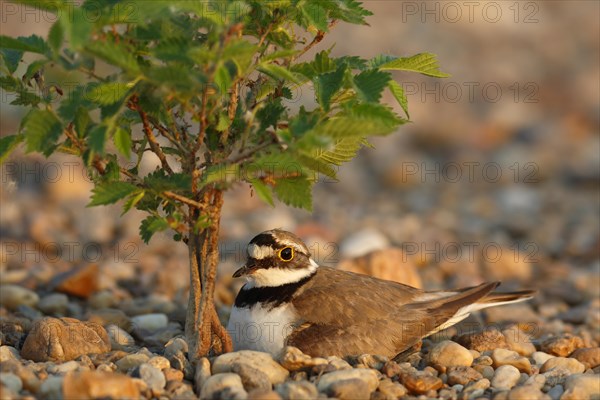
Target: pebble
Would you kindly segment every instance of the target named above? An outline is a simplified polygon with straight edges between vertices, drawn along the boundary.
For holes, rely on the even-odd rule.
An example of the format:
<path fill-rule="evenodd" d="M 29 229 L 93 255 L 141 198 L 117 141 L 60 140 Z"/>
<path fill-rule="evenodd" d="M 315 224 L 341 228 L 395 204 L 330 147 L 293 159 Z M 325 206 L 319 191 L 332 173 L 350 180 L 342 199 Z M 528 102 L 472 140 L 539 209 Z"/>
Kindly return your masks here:
<path fill-rule="evenodd" d="M 112 350 L 125 350 L 130 348 L 135 345 L 135 341 L 133 337 L 127 332 L 116 325 L 111 324 L 106 327 L 107 332 L 110 340 Z"/>
<path fill-rule="evenodd" d="M 107 327 L 109 325 L 115 325 L 124 330 L 128 332 L 132 332 L 133 328 L 132 323 L 129 317 L 121 310 L 110 308 L 102 308 L 104 309 L 93 310 L 88 313 L 86 319 L 91 322 Z"/>
<path fill-rule="evenodd" d="M 12 284 L 2 284 L 0 287 L 0 305 L 12 311 L 16 310 L 18 306 L 23 305 L 31 307 L 35 307 L 39 301 L 39 296 L 33 291 L 18 285 Z"/>
<path fill-rule="evenodd" d="M 547 393 L 547 394 L 551 399 L 552 400 L 559 400 L 564 392 L 564 389 L 562 385 L 556 385 L 549 389 Z"/>
<path fill-rule="evenodd" d="M 500 348 L 501 349 L 508 349 L 505 336 L 499 331 L 495 329 L 487 329 L 479 332 L 460 335 L 456 340 L 460 344 L 466 347 L 480 352 L 489 351 Z"/>
<path fill-rule="evenodd" d="M 317 387 L 320 392 L 330 393 L 332 385 L 345 381 L 351 381 L 351 386 L 357 385 L 365 387 L 368 391 L 370 393 L 376 390 L 378 385 L 379 380 L 377 374 L 374 370 L 366 369 L 353 369 L 349 370 L 345 370 L 335 371 L 322 375 L 317 382 Z M 338 390 L 342 390 L 343 386 L 338 386 Z"/>
<path fill-rule="evenodd" d="M 65 315 L 69 301 L 67 295 L 60 293 L 53 293 L 48 295 L 41 298 L 36 307 L 45 314 L 50 315 Z"/>
<path fill-rule="evenodd" d="M 140 395 L 140 390 L 134 379 L 124 375 L 113 373 L 93 371 L 82 371 L 84 372 L 67 373 L 64 378 L 63 385 L 63 395 L 65 399 L 100 398 L 128 398 L 137 399 Z"/>
<path fill-rule="evenodd" d="M 342 260 L 337 266 L 338 269 L 373 276 L 377 278 L 405 284 L 419 288 L 423 286 L 417 267 L 411 258 L 407 256 L 405 252 L 397 248 L 386 248 L 371 251 L 366 254 Z"/>
<path fill-rule="evenodd" d="M 573 358 L 555 357 L 545 362 L 540 369 L 540 373 L 544 373 L 557 368 L 561 369 L 565 369 L 569 371 L 574 374 L 581 373 L 585 371 L 585 367 L 582 363 L 577 360 Z"/>
<path fill-rule="evenodd" d="M 531 340 L 531 337 L 516 326 L 511 327 L 513 328 L 503 330 L 502 333 L 505 338 L 508 349 L 514 351 L 523 356 L 529 356 L 537 350 Z"/>
<path fill-rule="evenodd" d="M 54 374 L 66 374 L 67 372 L 71 372 L 77 370 L 80 366 L 79 362 L 73 360 L 62 363 L 50 366 L 47 369 L 48 372 Z"/>
<path fill-rule="evenodd" d="M 21 378 L 15 374 L 10 372 L 8 373 L 0 373 L 0 383 L 10 390 L 15 393 L 19 393 L 23 388 L 23 384 Z"/>
<path fill-rule="evenodd" d="M 143 363 L 133 369 L 130 376 L 142 379 L 146 383 L 147 387 L 154 391 L 159 391 L 165 388 L 166 383 L 166 379 L 161 370 L 147 363 Z"/>
<path fill-rule="evenodd" d="M 240 376 L 234 373 L 218 373 L 211 376 L 206 380 L 201 388 L 199 397 L 202 399 L 213 399 L 217 398 L 230 399 L 243 399 L 247 398 L 247 393 L 244 388 Z"/>
<path fill-rule="evenodd" d="M 547 361 L 550 359 L 556 357 L 554 356 L 543 352 L 537 351 L 532 354 L 531 358 L 535 361 L 536 365 L 542 365 Z"/>
<path fill-rule="evenodd" d="M 74 359 L 84 354 L 103 353 L 110 351 L 110 342 L 107 332 L 103 327 L 96 324 L 81 321 L 71 318 L 59 318 L 45 317 L 35 323 L 24 343 L 21 352 L 21 357 L 38 362 L 45 361 L 65 361 Z"/>
<path fill-rule="evenodd" d="M 21 357 L 18 350 L 11 346 L 0 346 L 0 362 L 5 362 L 9 360 L 19 360 L 22 358 Z"/>
<path fill-rule="evenodd" d="M 8 345 L 14 347 L 20 347 L 21 343 L 21 340 L 25 335 L 24 329 L 22 325 L 16 322 L 0 319 L 0 345 Z M 27 319 L 27 323 L 29 326 L 29 322 Z"/>
<path fill-rule="evenodd" d="M 592 348 L 581 348 L 574 351 L 569 357 L 576 359 L 584 365 L 586 369 L 592 369 L 600 366 L 600 347 L 596 347 Z"/>
<path fill-rule="evenodd" d="M 161 370 L 164 375 L 167 382 L 172 381 L 183 381 L 184 377 L 184 376 L 183 372 L 172 368 L 168 368 Z"/>
<path fill-rule="evenodd" d="M 549 396 L 543 393 L 540 389 L 530 385 L 525 385 L 514 388 L 509 391 L 507 396 L 507 400 L 549 400 Z"/>
<path fill-rule="evenodd" d="M 149 364 L 161 370 L 167 369 L 171 367 L 169 360 L 167 358 L 160 356 L 153 356 L 148 360 L 148 364 Z"/>
<path fill-rule="evenodd" d="M 235 364 L 232 371 L 236 373 L 241 377 L 243 385 L 246 391 L 250 392 L 252 390 L 259 389 L 263 391 L 271 390 L 272 386 L 268 376 L 260 370 L 249 366 L 245 364 Z"/>
<path fill-rule="evenodd" d="M 580 337 L 576 336 L 567 333 L 556 337 L 550 338 L 544 341 L 541 346 L 541 350 L 549 354 L 561 357 L 567 357 L 577 349 L 585 347 L 583 341 Z"/>
<path fill-rule="evenodd" d="M 201 391 L 200 390 L 211 375 L 211 368 L 210 361 L 206 357 L 202 357 L 197 361 L 195 371 L 194 380 L 194 384 L 197 390 L 197 391 Z"/>
<path fill-rule="evenodd" d="M 154 313 L 152 314 L 148 314 L 135 316 L 131 318 L 132 323 L 134 328 L 146 330 L 152 332 L 167 327 L 168 323 L 168 318 L 166 314 L 160 313 Z"/>
<path fill-rule="evenodd" d="M 50 376 L 41 383 L 39 390 L 40 397 L 47 399 L 62 399 L 64 395 L 63 394 L 64 376 Z M 84 396 L 78 395 L 80 399 Z"/>
<path fill-rule="evenodd" d="M 600 398 L 600 375 L 596 374 L 575 374 L 567 378 L 565 382 L 565 391 L 561 399 L 562 400 L 596 399 Z"/>
<path fill-rule="evenodd" d="M 318 365 L 324 365 L 329 364 L 327 360 L 323 358 L 317 357 L 314 358 L 310 356 L 305 354 L 300 350 L 295 347 L 289 346 L 284 349 L 279 361 L 282 366 L 286 369 L 291 372 L 305 369 L 309 369 Z"/>
<path fill-rule="evenodd" d="M 439 378 L 427 373 L 420 371 L 414 373 L 410 373 L 402 375 L 401 380 L 402 384 L 413 394 L 425 394 L 432 390 L 437 390 L 443 386 L 443 381 Z"/>
<path fill-rule="evenodd" d="M 518 369 L 511 365 L 502 365 L 496 369 L 493 377 L 491 383 L 492 386 L 497 389 L 506 390 L 513 388 L 519 380 L 521 375 Z"/>
<path fill-rule="evenodd" d="M 474 369 L 470 367 L 461 366 L 463 367 L 450 367 L 447 372 L 447 382 L 450 386 L 457 384 L 465 385 L 469 382 L 478 380 L 484 377 L 481 373 Z"/>
<path fill-rule="evenodd" d="M 139 366 L 149 361 L 150 357 L 148 355 L 141 353 L 136 353 L 132 354 L 128 354 L 120 359 L 115 363 L 118 369 L 123 372 L 126 372 L 131 369 Z"/>
<path fill-rule="evenodd" d="M 79 267 L 60 274 L 54 277 L 49 284 L 49 287 L 53 290 L 86 299 L 99 290 L 100 272 L 97 264 L 86 264 Z"/>
<path fill-rule="evenodd" d="M 388 379 L 382 379 L 379 383 L 377 391 L 381 393 L 388 399 L 396 399 L 401 397 L 407 394 L 407 389 L 401 384 L 397 382 L 393 382 L 392 380 Z"/>
<path fill-rule="evenodd" d="M 387 237 L 377 230 L 367 228 L 358 231 L 346 237 L 340 244 L 340 253 L 344 258 L 348 258 L 361 256 L 373 251 L 386 248 L 389 244 Z"/>
<path fill-rule="evenodd" d="M 511 350 L 501 349 L 496 349 L 492 351 L 491 357 L 493 361 L 493 366 L 496 368 L 500 366 L 509 365 L 516 367 L 519 371 L 527 373 L 531 373 L 531 364 L 529 360 L 525 357 L 521 356 L 516 352 Z"/>
<path fill-rule="evenodd" d="M 283 382 L 289 375 L 289 371 L 284 368 L 272 358 L 269 354 L 255 351 L 245 350 L 224 354 L 219 356 L 213 361 L 212 368 L 212 373 L 215 374 L 228 372 L 232 372 L 236 366 L 244 365 L 258 370 L 262 372 L 268 377 L 271 384 L 275 384 Z"/>
<path fill-rule="evenodd" d="M 435 345 L 430 351 L 428 357 L 429 364 L 438 365 L 445 367 L 456 366 L 464 366 L 468 367 L 472 365 L 473 361 L 473 356 L 468 349 L 452 341 L 446 340 Z"/>
<path fill-rule="evenodd" d="M 279 384 L 275 386 L 275 390 L 282 398 L 292 400 L 300 400 L 313 399 L 318 397 L 318 390 L 314 383 L 307 381 L 286 381 L 286 382 Z"/>

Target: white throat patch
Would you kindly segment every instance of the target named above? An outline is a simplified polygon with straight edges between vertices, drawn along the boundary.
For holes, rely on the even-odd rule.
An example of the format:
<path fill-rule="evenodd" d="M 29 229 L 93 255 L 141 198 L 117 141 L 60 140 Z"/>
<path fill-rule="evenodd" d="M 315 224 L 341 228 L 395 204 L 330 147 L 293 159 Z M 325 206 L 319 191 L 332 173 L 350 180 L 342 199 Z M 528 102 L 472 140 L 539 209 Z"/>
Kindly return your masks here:
<path fill-rule="evenodd" d="M 264 269 L 260 269 L 247 276 L 248 283 L 244 286 L 247 288 L 260 287 L 274 287 L 297 282 L 313 274 L 319 266 L 311 257 L 309 266 L 307 268 L 285 269 L 274 268 Z"/>

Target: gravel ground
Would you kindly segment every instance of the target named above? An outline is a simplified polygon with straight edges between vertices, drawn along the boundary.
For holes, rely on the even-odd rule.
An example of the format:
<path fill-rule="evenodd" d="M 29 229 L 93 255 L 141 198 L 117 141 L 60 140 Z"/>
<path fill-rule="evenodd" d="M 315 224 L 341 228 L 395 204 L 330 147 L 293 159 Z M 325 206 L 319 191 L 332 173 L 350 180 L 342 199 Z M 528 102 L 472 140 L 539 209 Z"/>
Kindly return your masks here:
<path fill-rule="evenodd" d="M 313 215 L 279 206 L 267 208 L 242 184 L 227 194 L 223 219 L 217 302 L 219 314 L 226 323 L 233 299 L 242 283 L 229 277 L 244 260 L 245 244 L 260 231 L 280 226 L 303 237 L 319 263 L 371 274 L 432 290 L 474 285 L 488 280 L 502 280 L 504 289 L 537 288 L 538 296 L 526 303 L 486 310 L 425 340 L 420 351 L 403 360 L 389 360 L 373 354 L 350 358 L 311 358 L 290 347 L 276 360 L 262 353 L 240 352 L 203 360 L 194 368 L 186 359 L 187 346 L 182 338 L 188 279 L 186 248 L 163 234 L 144 246 L 136 233 L 143 215 L 133 212 L 119 219 L 119 207 L 85 208 L 91 186 L 73 159 L 15 155 L 2 166 L 0 237 L 0 398 L 87 398 L 91 397 L 308 399 L 316 398 L 575 399 L 600 399 L 600 156 L 598 72 L 598 2 L 523 2 L 518 24 L 514 22 L 509 3 L 500 2 L 506 19 L 493 24 L 475 16 L 475 22 L 421 19 L 422 3 L 372 1 L 370 6 L 378 17 L 369 28 L 341 27 L 323 46 L 336 42 L 337 54 L 414 53 L 425 50 L 439 54 L 444 69 L 454 74 L 448 84 L 497 83 L 504 93 L 499 102 L 484 98 L 451 100 L 443 86 L 426 95 L 436 82 L 425 78 L 413 79 L 418 90 L 408 96 L 413 123 L 397 135 L 373 141 L 377 149 L 367 150 L 340 171 L 340 182 L 321 181 L 316 188 Z M 19 112 L 2 104 L 2 133 L 12 131 L 19 121 Z M 536 24 L 524 24 L 527 3 L 537 5 Z M 409 14 L 405 4 L 417 5 L 417 14 Z M 24 27 L 11 20 L 15 34 Z M 534 102 L 526 102 L 523 97 L 534 92 Z"/>

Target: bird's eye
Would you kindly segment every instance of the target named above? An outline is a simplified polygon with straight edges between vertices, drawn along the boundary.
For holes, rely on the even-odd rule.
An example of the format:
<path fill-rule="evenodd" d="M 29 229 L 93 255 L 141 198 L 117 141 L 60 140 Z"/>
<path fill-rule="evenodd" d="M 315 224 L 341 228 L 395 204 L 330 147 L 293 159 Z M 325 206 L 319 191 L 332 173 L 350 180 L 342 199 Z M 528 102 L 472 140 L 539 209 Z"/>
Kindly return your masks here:
<path fill-rule="evenodd" d="M 294 256 L 294 251 L 292 247 L 285 247 L 278 252 L 278 255 L 281 260 L 287 262 L 292 260 Z"/>

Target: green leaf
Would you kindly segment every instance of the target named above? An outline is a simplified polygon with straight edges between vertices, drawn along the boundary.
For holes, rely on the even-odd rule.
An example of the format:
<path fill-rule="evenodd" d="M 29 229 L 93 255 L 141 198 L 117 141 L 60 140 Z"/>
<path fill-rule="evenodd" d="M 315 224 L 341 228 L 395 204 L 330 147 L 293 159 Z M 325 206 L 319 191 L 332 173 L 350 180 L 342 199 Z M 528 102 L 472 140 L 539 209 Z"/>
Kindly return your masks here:
<path fill-rule="evenodd" d="M 404 92 L 404 90 L 400 84 L 393 80 L 388 81 L 388 87 L 390 91 L 406 114 L 407 118 L 411 118 L 408 111 L 408 101 Z"/>
<path fill-rule="evenodd" d="M 261 64 L 257 69 L 261 72 L 277 80 L 282 80 L 286 82 L 290 82 L 298 84 L 302 84 L 304 82 L 292 72 L 284 67 L 279 66 L 275 64 Z"/>
<path fill-rule="evenodd" d="M 0 138 L 0 163 L 4 162 L 10 154 L 24 139 L 24 135 L 8 135 Z"/>
<path fill-rule="evenodd" d="M 206 185 L 207 184 L 219 182 L 226 182 L 224 183 L 239 181 L 240 175 L 240 164 L 234 164 L 232 165 L 217 165 L 209 167 L 202 175 L 202 184 Z"/>
<path fill-rule="evenodd" d="M 107 138 L 107 127 L 104 125 L 96 125 L 89 133 L 87 142 L 90 149 L 96 153 L 100 154 L 104 154 L 105 145 Z"/>
<path fill-rule="evenodd" d="M 119 67 L 128 72 L 135 74 L 140 74 L 140 67 L 131 49 L 122 44 L 117 44 L 110 41 L 92 41 L 85 47 L 90 53 L 100 58 L 110 64 Z"/>
<path fill-rule="evenodd" d="M 93 23 L 97 18 L 90 17 L 99 11 L 95 7 L 88 10 L 86 10 L 85 5 L 81 7 L 73 7 L 69 19 L 62 19 L 66 25 L 64 27 L 72 47 L 77 50 L 82 49 L 90 39 L 92 31 Z"/>
<path fill-rule="evenodd" d="M 379 102 L 383 90 L 391 79 L 391 75 L 388 73 L 375 70 L 369 70 L 360 73 L 353 78 L 354 85 L 355 89 L 359 96 L 359 97 L 368 102 Z"/>
<path fill-rule="evenodd" d="M 170 227 L 168 222 L 166 219 L 155 216 L 149 216 L 141 222 L 140 229 L 140 235 L 144 242 L 148 243 L 152 236 L 157 232 L 166 230 Z"/>
<path fill-rule="evenodd" d="M 249 181 L 252 185 L 256 193 L 260 199 L 271 206 L 274 206 L 274 202 L 272 194 L 271 189 L 259 179 L 250 179 Z"/>
<path fill-rule="evenodd" d="M 114 144 L 118 151 L 122 154 L 128 159 L 130 158 L 132 145 L 131 132 L 129 129 L 125 129 L 119 126 L 115 130 L 113 138 Z"/>
<path fill-rule="evenodd" d="M 396 60 L 398 57 L 390 55 L 385 55 L 381 54 L 383 55 L 378 55 L 369 60 L 366 65 L 368 69 L 377 69 L 381 66 L 389 62 Z"/>
<path fill-rule="evenodd" d="M 54 23 L 51 28 L 48 35 L 48 43 L 51 48 L 55 54 L 58 54 L 62 45 L 64 38 L 64 28 L 62 23 L 60 19 Z"/>
<path fill-rule="evenodd" d="M 308 2 L 303 4 L 300 8 L 302 14 L 308 22 L 309 26 L 314 26 L 317 30 L 326 32 L 328 29 L 328 22 L 327 11 L 316 2 Z"/>
<path fill-rule="evenodd" d="M 159 193 L 165 191 L 185 191 L 191 189 L 191 176 L 183 173 L 174 173 L 168 176 L 165 171 L 161 169 L 158 169 L 144 178 L 144 184 L 150 189 Z"/>
<path fill-rule="evenodd" d="M 330 18 L 335 19 L 339 19 L 346 22 L 354 24 L 358 24 L 367 25 L 365 17 L 373 14 L 371 12 L 363 8 L 361 3 L 355 0 L 339 0 L 339 7 L 333 8 L 330 14 Z"/>
<path fill-rule="evenodd" d="M 346 70 L 346 66 L 340 66 L 336 71 L 319 75 L 313 79 L 318 103 L 323 107 L 325 111 L 329 111 L 330 107 L 330 102 L 334 94 L 337 93 L 342 86 Z"/>
<path fill-rule="evenodd" d="M 318 174 L 324 175 L 329 177 L 333 179 L 337 179 L 337 173 L 333 166 L 329 163 L 319 158 L 315 158 L 304 155 L 298 155 L 298 160 L 306 167 L 313 171 L 315 176 L 311 181 L 316 181 L 318 178 Z"/>
<path fill-rule="evenodd" d="M 138 189 L 135 185 L 125 182 L 103 182 L 96 185 L 92 190 L 92 197 L 88 207 L 100 205 L 105 205 L 112 204 L 130 195 Z"/>
<path fill-rule="evenodd" d="M 132 85 L 127 83 L 115 82 L 111 82 L 98 85 L 91 90 L 88 95 L 88 99 L 94 103 L 102 105 L 109 105 L 114 104 L 120 101 L 125 97 Z"/>
<path fill-rule="evenodd" d="M 429 53 L 420 53 L 411 57 L 395 59 L 384 64 L 379 67 L 380 70 L 400 70 L 417 72 L 427 76 L 442 78 L 449 77 L 450 75 L 440 71 L 436 55 Z"/>
<path fill-rule="evenodd" d="M 28 82 L 32 79 L 34 75 L 44 67 L 47 62 L 47 60 L 36 60 L 29 64 L 25 73 L 22 79 L 24 82 Z"/>
<path fill-rule="evenodd" d="M 142 200 L 145 195 L 145 192 L 146 191 L 142 190 L 137 193 L 134 192 L 125 202 L 121 216 L 128 212 L 129 210 L 133 208 Z"/>
<path fill-rule="evenodd" d="M 16 71 L 23 56 L 23 52 L 22 51 L 7 49 L 0 49 L 0 53 L 1 59 L 8 70 L 9 73 L 12 74 Z"/>
<path fill-rule="evenodd" d="M 60 120 L 51 112 L 46 110 L 32 109 L 25 117 L 22 122 L 21 132 L 25 134 L 26 148 L 27 153 L 35 151 L 42 152 L 47 155 L 53 150 L 54 146 L 62 133 L 62 125 Z"/>
<path fill-rule="evenodd" d="M 314 157 L 327 163 L 335 165 L 340 165 L 353 159 L 361 148 L 362 148 L 364 140 L 362 137 L 355 137 L 351 138 L 346 138 L 335 141 L 335 142 L 331 148 L 319 148 L 314 151 Z"/>
<path fill-rule="evenodd" d="M 32 35 L 28 37 L 21 37 L 15 38 L 3 35 L 0 35 L 0 48 L 27 52 L 31 52 L 41 54 L 46 54 L 49 48 L 44 39 L 36 35 Z"/>
<path fill-rule="evenodd" d="M 91 122 L 91 117 L 90 119 L 89 113 L 87 109 L 83 107 L 78 107 L 76 111 L 75 110 L 75 115 L 73 119 L 74 126 L 76 134 L 81 138 L 85 137 L 87 133 L 87 130 Z"/>
<path fill-rule="evenodd" d="M 286 204 L 291 206 L 308 210 L 312 210 L 312 184 L 304 175 L 299 177 L 289 178 L 283 178 L 277 179 L 276 183 L 273 189 L 279 200 Z"/>

